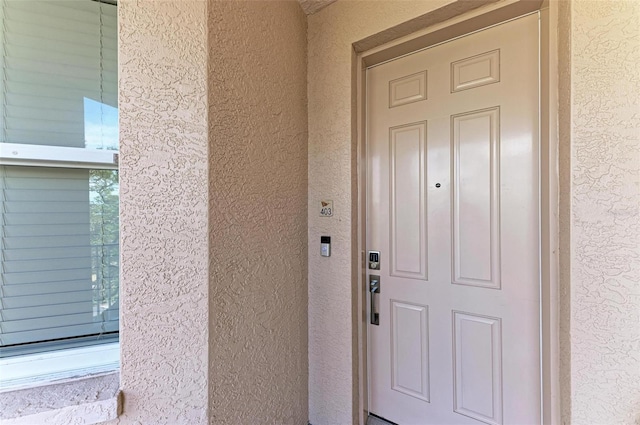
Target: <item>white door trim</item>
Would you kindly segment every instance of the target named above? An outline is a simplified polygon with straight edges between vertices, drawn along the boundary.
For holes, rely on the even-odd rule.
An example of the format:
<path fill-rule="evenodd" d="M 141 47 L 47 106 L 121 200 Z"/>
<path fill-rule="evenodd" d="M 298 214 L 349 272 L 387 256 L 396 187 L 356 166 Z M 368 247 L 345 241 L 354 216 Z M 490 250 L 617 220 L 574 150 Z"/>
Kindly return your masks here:
<path fill-rule="evenodd" d="M 560 416 L 559 283 L 559 262 L 558 257 L 559 235 L 558 213 L 559 209 L 558 144 L 558 58 L 557 54 L 558 2 L 550 1 L 543 4 L 526 0 L 508 0 L 466 13 L 425 29 L 355 55 L 354 67 L 355 75 L 354 95 L 357 99 L 355 111 L 358 173 L 356 243 L 361 257 L 354 259 L 354 292 L 357 296 L 354 312 L 357 325 L 357 341 L 353 341 L 358 353 L 357 370 L 352 371 L 358 376 L 357 394 L 354 398 L 358 423 L 365 424 L 368 412 L 367 349 L 367 329 L 365 269 L 367 168 L 366 155 L 366 69 L 371 66 L 453 39 L 526 14 L 536 10 L 540 15 L 540 156 L 541 276 L 541 360 L 542 416 L 544 424 L 560 424 Z"/>

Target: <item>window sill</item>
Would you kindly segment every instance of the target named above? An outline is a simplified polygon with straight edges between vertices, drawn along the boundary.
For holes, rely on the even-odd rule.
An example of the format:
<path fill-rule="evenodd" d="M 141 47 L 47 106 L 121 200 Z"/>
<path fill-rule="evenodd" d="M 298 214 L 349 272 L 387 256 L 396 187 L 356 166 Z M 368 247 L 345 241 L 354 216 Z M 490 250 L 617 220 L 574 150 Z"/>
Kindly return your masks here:
<path fill-rule="evenodd" d="M 106 374 L 95 375 L 34 387 L 17 390 L 3 390 L 0 394 L 0 424 L 5 425 L 29 425 L 34 423 L 52 425 L 82 424 L 86 425 L 99 423 L 116 419 L 121 412 L 122 398 L 119 389 L 119 372 L 111 372 Z"/>
<path fill-rule="evenodd" d="M 36 423 L 52 425 L 83 424 L 96 424 L 117 418 L 121 405 L 119 389 L 119 342 L 66 349 L 36 354 L 30 354 L 0 359 L 0 425 L 31 425 Z"/>
<path fill-rule="evenodd" d="M 59 382 L 64 379 L 78 378 L 115 371 L 119 368 L 119 361 L 120 351 L 118 342 L 65 349 L 35 354 L 30 354 L 0 359 L 0 392 L 49 384 Z"/>

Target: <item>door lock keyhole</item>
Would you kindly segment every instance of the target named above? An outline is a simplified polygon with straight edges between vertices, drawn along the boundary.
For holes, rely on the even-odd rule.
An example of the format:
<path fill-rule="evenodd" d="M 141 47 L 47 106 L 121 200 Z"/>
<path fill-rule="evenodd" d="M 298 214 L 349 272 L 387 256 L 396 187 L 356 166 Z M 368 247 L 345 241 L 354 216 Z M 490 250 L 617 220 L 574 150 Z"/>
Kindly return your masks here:
<path fill-rule="evenodd" d="M 441 186 L 441 184 L 440 183 L 436 183 L 435 186 L 436 188 L 440 188 Z"/>

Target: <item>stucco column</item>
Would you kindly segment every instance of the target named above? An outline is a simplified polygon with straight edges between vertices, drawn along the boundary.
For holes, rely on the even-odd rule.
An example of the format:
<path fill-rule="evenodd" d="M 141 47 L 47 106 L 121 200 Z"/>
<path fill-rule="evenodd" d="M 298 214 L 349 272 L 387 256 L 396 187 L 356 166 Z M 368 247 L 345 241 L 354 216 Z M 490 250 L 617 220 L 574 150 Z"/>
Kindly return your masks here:
<path fill-rule="evenodd" d="M 307 121 L 306 66 L 306 18 L 296 0 L 284 1 L 214 1 L 209 3 L 209 91 L 210 279 L 210 423 L 218 425 L 261 424 L 306 425 L 308 419 L 307 370 Z"/>
<path fill-rule="evenodd" d="M 206 1 L 145 1 L 119 0 L 119 68 L 121 227 L 121 386 L 124 396 L 124 411 L 120 423 L 161 424 L 203 424 L 207 422 L 208 392 L 207 386 L 208 324 L 208 210 L 207 49 Z"/>
<path fill-rule="evenodd" d="M 297 1 L 256 1 L 120 0 L 119 5 L 122 277 L 121 302 L 122 389 L 125 401 L 121 424 L 251 424 L 255 423 L 306 424 L 308 419 L 307 388 L 307 153 L 306 18 Z"/>

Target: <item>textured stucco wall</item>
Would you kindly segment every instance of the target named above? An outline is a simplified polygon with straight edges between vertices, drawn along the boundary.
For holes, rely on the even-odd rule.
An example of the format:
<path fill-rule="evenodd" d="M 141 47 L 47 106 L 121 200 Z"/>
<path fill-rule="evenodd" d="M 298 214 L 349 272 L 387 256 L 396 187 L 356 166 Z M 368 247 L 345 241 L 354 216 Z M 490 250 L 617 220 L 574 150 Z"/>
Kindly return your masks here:
<path fill-rule="evenodd" d="M 121 384 L 124 396 L 124 413 L 119 422 L 129 424 L 204 424 L 207 415 L 208 257 L 207 210 L 208 206 L 207 161 L 207 26 L 206 3 L 202 1 L 149 1 L 119 0 L 119 66 L 121 225 Z"/>
<path fill-rule="evenodd" d="M 352 120 L 352 44 L 384 30 L 419 16 L 452 2 L 445 0 L 403 1 L 362 1 L 340 0 L 308 17 L 309 179 L 309 420 L 314 425 L 343 425 L 352 423 L 358 413 L 355 408 L 357 400 L 357 347 L 353 347 L 357 324 L 353 322 L 352 263 L 352 239 L 355 229 L 353 219 L 356 183 L 356 146 L 352 141 L 352 134 L 355 129 Z M 320 235 L 332 236 L 332 256 L 327 258 L 320 257 Z M 322 199 L 333 199 L 334 216 L 330 218 L 319 217 L 319 204 Z"/>
<path fill-rule="evenodd" d="M 634 0 L 596 1 L 574 0 L 572 4 L 572 83 L 571 233 L 571 424 L 627 424 L 640 423 L 640 71 L 640 2 Z"/>
<path fill-rule="evenodd" d="M 265 423 L 303 425 L 308 421 L 307 387 L 307 125 L 306 72 L 306 18 L 298 3 L 293 1 L 218 1 L 209 3 L 209 123 L 210 141 L 209 154 L 211 278 L 210 295 L 210 423 L 236 425 Z"/>
<path fill-rule="evenodd" d="M 120 24 L 120 73 L 122 244 L 122 386 L 125 403 L 120 423 L 189 424 L 236 424 L 266 422 L 302 424 L 307 422 L 307 201 L 306 18 L 297 2 L 124 1 L 119 2 Z"/>

